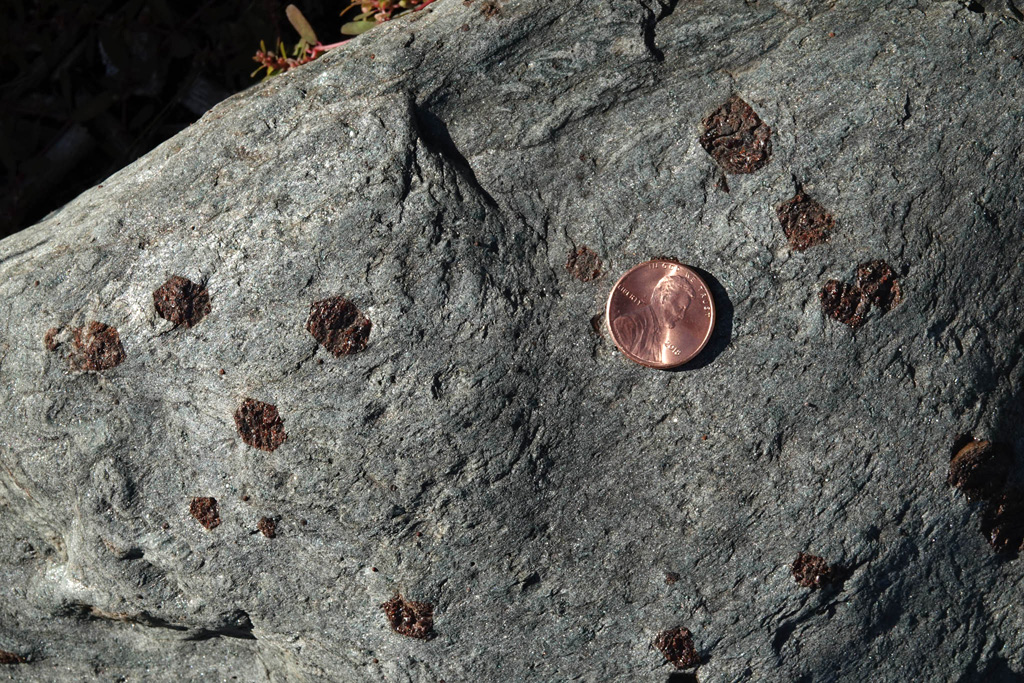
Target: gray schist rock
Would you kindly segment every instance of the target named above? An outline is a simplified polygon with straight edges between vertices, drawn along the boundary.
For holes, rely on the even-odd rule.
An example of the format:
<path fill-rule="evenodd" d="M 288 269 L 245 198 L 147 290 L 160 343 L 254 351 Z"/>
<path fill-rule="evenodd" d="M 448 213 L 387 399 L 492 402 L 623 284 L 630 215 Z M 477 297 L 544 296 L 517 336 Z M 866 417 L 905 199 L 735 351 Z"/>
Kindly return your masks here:
<path fill-rule="evenodd" d="M 1016 545 L 1013 494 L 989 511 L 945 483 L 957 435 L 1004 443 L 1014 452 L 1010 481 L 1021 475 L 1024 269 L 1020 268 L 1024 155 L 1024 32 L 1007 7 L 943 2 L 742 3 L 738 2 L 447 1 L 373 31 L 313 63 L 226 100 L 181 134 L 0 248 L 0 650 L 28 661 L 0 666 L 17 680 L 238 680 L 527 681 L 669 679 L 691 636 L 702 681 L 1010 680 L 1024 672 L 1024 560 L 995 552 L 979 529 L 992 513 L 1006 548 Z M 655 372 L 630 363 L 610 343 L 599 316 L 614 278 L 639 261 L 667 254 L 709 274 L 721 316 L 711 345 L 681 372 Z M 770 159 L 751 173 L 728 174 L 701 143 L 706 121 L 734 94 L 770 129 Z M 890 264 L 903 298 L 893 309 L 862 305 L 856 266 L 878 258 Z M 596 279 L 591 259 L 569 271 L 566 260 L 585 246 L 602 260 Z"/>

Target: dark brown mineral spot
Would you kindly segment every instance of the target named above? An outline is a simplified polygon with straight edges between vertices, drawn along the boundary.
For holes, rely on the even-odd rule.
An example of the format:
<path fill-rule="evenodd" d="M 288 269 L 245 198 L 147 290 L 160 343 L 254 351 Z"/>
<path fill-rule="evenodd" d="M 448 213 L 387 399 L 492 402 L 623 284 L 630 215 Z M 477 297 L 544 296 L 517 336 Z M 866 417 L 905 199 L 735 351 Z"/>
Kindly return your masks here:
<path fill-rule="evenodd" d="M 668 585 L 672 585 L 678 582 L 681 576 L 677 573 L 669 571 L 664 571 L 664 582 Z"/>
<path fill-rule="evenodd" d="M 819 202 L 799 191 L 793 198 L 776 206 L 776 213 L 791 247 L 797 251 L 803 251 L 810 247 L 824 243 L 829 237 L 835 226 L 835 219 Z"/>
<path fill-rule="evenodd" d="M 700 663 L 700 658 L 694 647 L 692 636 L 688 629 L 681 627 L 677 627 L 660 632 L 654 642 L 655 647 L 660 650 L 666 659 L 680 669 L 696 666 Z"/>
<path fill-rule="evenodd" d="M 407 601 L 398 594 L 390 600 L 382 604 L 381 608 L 384 612 L 392 629 L 397 633 L 411 637 L 423 639 L 430 639 L 435 635 L 433 631 L 433 605 L 422 602 Z"/>
<path fill-rule="evenodd" d="M 246 398 L 236 412 L 234 418 L 239 434 L 244 442 L 252 447 L 265 451 L 272 452 L 286 440 L 287 436 L 283 428 L 283 422 L 278 413 L 276 406 L 258 401 L 251 398 Z"/>
<path fill-rule="evenodd" d="M 887 312 L 900 303 L 902 299 L 902 294 L 898 278 L 890 266 L 883 260 L 879 259 L 860 264 L 857 268 L 857 285 L 867 296 L 872 303 Z"/>
<path fill-rule="evenodd" d="M 352 302 L 342 297 L 334 297 L 313 303 L 306 325 L 307 329 L 318 342 L 337 357 L 361 351 L 366 348 L 372 325 L 370 320 L 364 316 Z"/>
<path fill-rule="evenodd" d="M 591 328 L 594 334 L 601 338 L 602 335 L 602 330 L 603 324 L 604 314 L 597 314 L 591 317 L 590 322 Z"/>
<path fill-rule="evenodd" d="M 0 664 L 20 664 L 28 662 L 27 658 L 11 652 L 0 650 Z"/>
<path fill-rule="evenodd" d="M 488 19 L 499 16 L 502 11 L 502 4 L 496 0 L 485 0 L 480 7 L 481 14 Z"/>
<path fill-rule="evenodd" d="M 153 292 L 154 303 L 157 312 L 160 316 L 178 326 L 191 327 L 198 323 L 209 313 L 211 309 L 209 296 L 206 289 L 184 277 L 175 275 Z"/>
<path fill-rule="evenodd" d="M 870 304 L 866 295 L 858 287 L 835 280 L 830 280 L 825 283 L 819 295 L 824 312 L 834 319 L 855 329 L 864 323 L 865 316 L 870 308 Z"/>
<path fill-rule="evenodd" d="M 733 95 L 717 110 L 703 120 L 704 131 L 700 138 L 701 145 L 719 164 L 726 173 L 743 174 L 755 172 L 768 163 L 771 153 L 771 130 L 748 104 L 737 95 Z"/>
<path fill-rule="evenodd" d="M 72 351 L 69 357 L 74 368 L 86 371 L 100 371 L 112 368 L 124 361 L 126 356 L 116 328 L 97 321 L 90 321 L 87 325 L 77 328 L 73 331 Z"/>
<path fill-rule="evenodd" d="M 272 519 L 264 516 L 258 520 L 257 525 L 258 530 L 267 538 L 276 538 L 276 522 Z"/>
<path fill-rule="evenodd" d="M 990 500 L 982 518 L 981 531 L 997 551 L 1008 553 L 1016 553 L 1024 548 L 1024 489 L 1015 488 L 1000 494 Z"/>
<path fill-rule="evenodd" d="M 573 250 L 570 250 L 566 264 L 567 270 L 577 279 L 584 282 L 590 281 L 597 278 L 601 275 L 601 261 L 597 254 L 586 246 L 583 246 Z"/>
<path fill-rule="evenodd" d="M 961 490 L 969 501 L 992 498 L 1003 489 L 1012 464 L 1012 457 L 1009 449 L 1002 444 L 990 442 L 986 440 L 973 440 L 957 450 L 951 460 L 947 483 Z"/>
<path fill-rule="evenodd" d="M 46 332 L 44 336 L 44 345 L 47 350 L 51 352 L 56 351 L 59 345 L 59 343 L 56 338 L 59 332 L 58 327 L 51 327 Z"/>
<path fill-rule="evenodd" d="M 819 589 L 836 581 L 838 574 L 837 568 L 828 564 L 826 560 L 820 557 L 801 552 L 794 561 L 791 568 L 794 580 L 801 586 L 814 589 Z"/>
<path fill-rule="evenodd" d="M 215 498 L 211 497 L 197 497 L 192 499 L 190 506 L 190 512 L 193 517 L 208 530 L 212 529 L 220 525 L 221 521 L 219 517 L 217 502 Z"/>

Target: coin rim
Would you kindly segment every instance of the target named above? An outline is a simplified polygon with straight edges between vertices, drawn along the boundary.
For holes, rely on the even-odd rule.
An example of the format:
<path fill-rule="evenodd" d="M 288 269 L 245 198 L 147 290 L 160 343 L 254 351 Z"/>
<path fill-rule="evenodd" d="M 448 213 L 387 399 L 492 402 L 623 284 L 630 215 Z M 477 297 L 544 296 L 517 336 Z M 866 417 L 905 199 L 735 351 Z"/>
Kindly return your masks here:
<path fill-rule="evenodd" d="M 638 264 L 631 268 L 616 281 L 609 294 L 605 309 L 605 325 L 611 339 L 615 345 L 626 358 L 642 366 L 657 369 L 670 369 L 682 366 L 697 357 L 707 344 L 712 336 L 717 319 L 717 313 L 715 301 L 711 289 L 707 283 L 693 267 L 673 259 L 661 258 L 655 258 Z M 611 327 L 610 316 L 612 300 L 620 284 L 633 272 L 652 263 L 672 263 L 690 271 L 704 287 L 708 294 L 711 310 L 711 319 L 707 334 L 702 342 L 690 356 L 680 362 L 670 364 L 644 361 L 631 354 L 620 345 Z"/>

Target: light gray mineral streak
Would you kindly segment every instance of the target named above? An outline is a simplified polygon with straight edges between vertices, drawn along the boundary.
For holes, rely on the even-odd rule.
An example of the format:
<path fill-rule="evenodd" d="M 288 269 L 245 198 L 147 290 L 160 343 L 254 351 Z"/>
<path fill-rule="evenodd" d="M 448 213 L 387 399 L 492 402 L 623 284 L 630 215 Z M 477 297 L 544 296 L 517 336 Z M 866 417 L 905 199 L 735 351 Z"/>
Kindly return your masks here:
<path fill-rule="evenodd" d="M 979 531 L 981 510 L 945 484 L 953 438 L 964 433 L 1011 444 L 1022 472 L 1024 92 L 1024 32 L 1005 3 L 879 2 L 510 0 L 500 3 L 446 1 L 387 24 L 307 65 L 227 99 L 182 133 L 0 247 L 0 649 L 29 659 L 0 669 L 16 680 L 666 681 L 675 670 L 652 644 L 661 630 L 689 629 L 700 657 L 698 681 L 1004 681 L 1024 673 L 1024 561 L 997 555 Z M 661 373 L 632 364 L 592 325 L 615 279 L 638 261 L 672 255 L 710 274 L 719 312 L 716 337 L 685 371 Z M 726 177 L 699 142 L 703 120 L 735 93 L 748 103 L 773 132 L 771 160 L 757 172 Z M 900 273 L 903 303 L 854 330 L 825 316 L 817 294 L 829 278 L 852 283 L 857 264 L 883 258 Z M 305 329 L 313 301 L 348 298 L 373 324 L 365 351 L 335 357 Z M 798 253 L 788 245 L 774 208 L 795 195 L 798 184 L 836 218 L 829 241 Z M 208 289 L 211 312 L 190 328 L 157 315 L 152 292 L 176 274 Z M 124 360 L 101 371 L 72 367 L 73 333 L 93 320 L 117 329 Z M 271 451 L 245 444 L 234 417 L 246 399 L 276 406 L 287 438 Z M 393 632 L 381 605 L 395 596 L 434 605 L 432 640 Z M 789 566 L 804 551 L 849 569 L 842 587 L 814 591 L 796 584 Z M 582 283 L 565 268 L 569 253 L 584 245 L 602 258 L 603 276 Z M 190 515 L 191 500 L 216 498 L 220 525 L 207 529 Z M 277 522 L 274 539 L 257 531 L 262 517 Z"/>

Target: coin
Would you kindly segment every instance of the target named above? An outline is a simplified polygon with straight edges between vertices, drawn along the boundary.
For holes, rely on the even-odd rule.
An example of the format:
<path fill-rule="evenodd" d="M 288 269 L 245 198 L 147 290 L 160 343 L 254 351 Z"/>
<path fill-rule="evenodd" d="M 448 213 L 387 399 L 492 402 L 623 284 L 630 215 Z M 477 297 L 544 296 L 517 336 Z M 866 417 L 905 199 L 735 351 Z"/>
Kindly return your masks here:
<path fill-rule="evenodd" d="M 693 269 L 671 259 L 654 259 L 635 266 L 617 281 L 608 299 L 606 317 L 610 334 L 615 344 L 628 359 L 645 366 L 660 369 L 677 367 L 693 359 L 704 348 L 711 336 L 715 321 L 715 305 L 708 286 Z"/>

